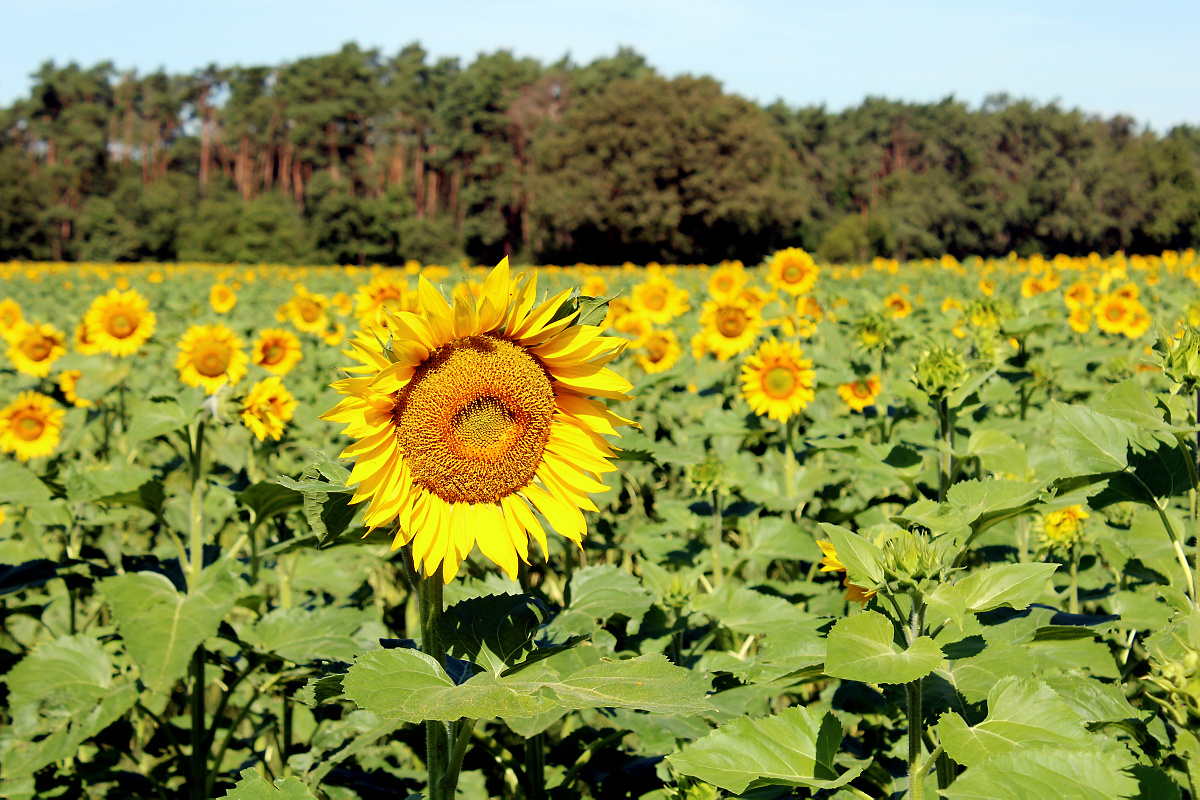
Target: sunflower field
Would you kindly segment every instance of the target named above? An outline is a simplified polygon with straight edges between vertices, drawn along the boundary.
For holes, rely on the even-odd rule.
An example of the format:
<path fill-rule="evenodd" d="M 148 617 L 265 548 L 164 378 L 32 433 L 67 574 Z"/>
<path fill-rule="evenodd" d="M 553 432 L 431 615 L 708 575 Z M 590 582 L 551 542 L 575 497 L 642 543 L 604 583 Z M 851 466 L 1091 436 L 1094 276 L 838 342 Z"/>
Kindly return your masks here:
<path fill-rule="evenodd" d="M 491 266 L 319 267 L 190 264 L 0 263 L 0 683 L 0 796 L 8 798 L 427 798 L 1002 798 L 1200 798 L 1200 617 L 1196 546 L 1200 528 L 1200 260 L 1195 252 L 827 264 L 789 248 L 756 265 Z"/>

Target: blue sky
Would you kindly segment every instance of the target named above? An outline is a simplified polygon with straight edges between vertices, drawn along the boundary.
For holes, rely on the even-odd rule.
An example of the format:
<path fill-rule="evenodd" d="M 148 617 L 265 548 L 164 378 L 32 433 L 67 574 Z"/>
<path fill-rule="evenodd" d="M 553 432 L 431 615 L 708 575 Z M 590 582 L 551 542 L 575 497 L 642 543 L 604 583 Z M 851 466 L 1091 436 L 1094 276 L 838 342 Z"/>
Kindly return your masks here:
<path fill-rule="evenodd" d="M 0 105 L 28 93 L 29 75 L 46 59 L 90 65 L 108 58 L 120 69 L 187 71 L 209 64 L 268 64 L 333 51 L 349 40 L 390 53 L 417 40 L 434 56 L 455 55 L 468 64 L 477 53 L 505 48 L 549 63 L 568 53 L 580 64 L 631 45 L 663 74 L 708 74 L 723 82 L 727 90 L 767 103 L 779 98 L 795 106 L 821 104 L 837 111 L 869 95 L 928 102 L 952 95 L 976 107 L 988 93 L 1001 92 L 1105 115 L 1125 113 L 1161 132 L 1178 123 L 1200 124 L 1200 4 L 1197 0 L 1130 2 L 1063 0 L 892 0 L 605 0 L 419 2 L 279 0 L 0 0 L 0 26 L 7 34 L 0 50 Z"/>

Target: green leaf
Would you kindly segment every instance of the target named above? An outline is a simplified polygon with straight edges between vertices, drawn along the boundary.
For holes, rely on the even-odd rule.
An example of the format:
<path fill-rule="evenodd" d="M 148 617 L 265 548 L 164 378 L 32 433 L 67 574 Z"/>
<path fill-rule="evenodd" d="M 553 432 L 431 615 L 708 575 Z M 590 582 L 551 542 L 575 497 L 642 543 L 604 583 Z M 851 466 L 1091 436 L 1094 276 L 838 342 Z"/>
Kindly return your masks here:
<path fill-rule="evenodd" d="M 438 624 L 439 635 L 450 656 L 465 660 L 495 674 L 499 674 L 520 661 L 533 649 L 533 641 L 541 625 L 546 621 L 547 611 L 539 601 L 529 595 L 487 595 L 461 601 L 446 609 Z"/>
<path fill-rule="evenodd" d="M 847 569 L 847 574 L 851 582 L 863 586 L 870 586 L 884 581 L 884 552 L 872 542 L 864 537 L 843 527 L 827 523 L 819 523 L 829 541 L 834 545 L 839 560 Z"/>
<path fill-rule="evenodd" d="M 818 715 L 805 707 L 793 706 L 775 716 L 754 719 L 740 718 L 720 727 L 703 738 L 684 746 L 681 752 L 666 758 L 681 773 L 738 794 L 754 788 L 769 786 L 809 787 L 816 789 L 832 789 L 847 783 L 859 776 L 870 762 L 859 762 L 840 775 L 835 766 L 835 758 L 843 736 L 841 724 L 830 714 Z"/>
<path fill-rule="evenodd" d="M 203 641 L 216 633 L 219 624 L 238 599 L 238 582 L 230 575 L 224 561 L 205 569 L 192 593 L 182 595 L 165 576 L 150 572 L 128 573 L 107 578 L 97 585 L 108 602 L 127 650 L 139 668 L 142 681 L 154 691 L 166 692 L 185 674 L 192 654 Z"/>
<path fill-rule="evenodd" d="M 691 602 L 694 612 L 707 615 L 722 626 L 741 633 L 764 634 L 786 624 L 804 619 L 807 615 L 790 602 L 782 598 L 765 594 L 746 587 L 728 584 L 711 594 L 701 595 Z"/>
<path fill-rule="evenodd" d="M 1108 800 L 1135 796 L 1139 789 L 1137 780 L 1126 771 L 1127 763 L 1103 751 L 1041 749 L 1011 752 L 997 756 L 967 770 L 947 789 L 939 790 L 943 796 L 952 800 L 1028 800 L 1032 798 L 1054 798 L 1058 800 Z"/>
<path fill-rule="evenodd" d="M 300 702 L 304 703 L 311 708 L 334 699 L 344 697 L 343 684 L 345 673 L 337 673 L 314 678 L 310 678 L 304 687 L 297 691 L 295 698 Z"/>
<path fill-rule="evenodd" d="M 253 526 L 256 527 L 272 517 L 298 507 L 303 503 L 303 495 L 273 482 L 261 481 L 252 485 L 235 496 L 239 502 L 254 512 Z"/>
<path fill-rule="evenodd" d="M 352 635 L 372 618 L 361 609 L 324 607 L 313 610 L 298 608 L 276 608 L 258 620 L 247 635 L 247 641 L 261 651 L 273 653 L 292 662 L 301 664 L 316 660 L 349 661 L 362 650 L 361 646 Z"/>
<path fill-rule="evenodd" d="M 128 444 L 133 445 L 187 427 L 192 418 L 179 404 L 175 398 L 163 396 L 156 396 L 143 401 L 133 413 L 126 434 Z"/>
<path fill-rule="evenodd" d="M 960 715 L 952 712 L 942 716 L 938 726 L 939 736 L 949 756 L 957 762 L 972 767 L 993 756 L 1022 748 L 1051 746 L 1060 747 L 1083 747 L 1090 737 L 1080 717 L 1043 681 L 1009 676 L 996 684 L 988 695 L 988 717 L 975 727 L 969 727 Z"/>
<path fill-rule="evenodd" d="M 1024 609 L 1037 600 L 1045 593 L 1047 581 L 1057 568 L 1057 564 L 1006 564 L 989 566 L 954 584 L 964 599 L 967 610 L 973 612 L 982 612 L 1005 606 L 1018 610 Z"/>
<path fill-rule="evenodd" d="M 570 599 L 566 612 L 575 615 L 583 615 L 592 620 L 606 620 L 616 614 L 620 614 L 632 620 L 640 620 L 653 603 L 653 598 L 634 576 L 618 567 L 610 565 L 599 565 L 576 570 L 572 576 L 568 589 Z"/>
<path fill-rule="evenodd" d="M 1165 433 L 1185 432 L 1191 429 L 1172 425 L 1163 418 L 1163 411 L 1156 404 L 1149 394 L 1134 379 L 1128 379 L 1111 388 L 1094 407 L 1097 412 L 1129 422 L 1142 431 L 1155 431 Z"/>
<path fill-rule="evenodd" d="M 966 518 L 973 532 L 978 533 L 1000 522 L 1014 517 L 1040 503 L 1043 487 L 1041 483 L 990 479 L 963 481 L 954 485 L 947 494 L 947 500 L 957 515 Z"/>
<path fill-rule="evenodd" d="M 1075 474 L 1093 474 L 1121 471 L 1128 465 L 1127 454 L 1130 442 L 1138 440 L 1140 430 L 1133 423 L 1100 413 L 1081 406 L 1066 405 L 1051 400 L 1050 406 L 1054 415 L 1054 446 L 1065 466 Z"/>
<path fill-rule="evenodd" d="M 928 675 L 941 664 L 944 656 L 940 647 L 928 636 L 919 637 L 907 650 L 901 650 L 894 644 L 895 630 L 890 620 L 875 611 L 865 611 L 851 617 L 839 620 L 829 633 L 825 669 L 826 674 L 834 677 L 871 683 L 894 684 L 907 683 Z"/>
<path fill-rule="evenodd" d="M 48 502 L 51 497 L 51 493 L 44 483 L 27 468 L 13 460 L 0 461 L 0 504 L 29 505 Z"/>
<path fill-rule="evenodd" d="M 582 669 L 558 681 L 543 684 L 554 694 L 560 704 L 570 709 L 601 708 L 625 708 L 653 713 L 678 715 L 699 714 L 711 711 L 711 706 L 705 699 L 706 688 L 690 670 L 672 664 L 662 654 L 654 653 L 630 659 L 606 661 Z M 529 681 L 529 689 L 539 682 Z"/>
<path fill-rule="evenodd" d="M 141 484 L 136 490 L 115 493 L 96 498 L 96 502 L 109 506 L 124 506 L 142 508 L 158 517 L 162 515 L 165 498 L 165 488 L 161 481 L 151 480 Z"/>
<path fill-rule="evenodd" d="M 248 768 L 241 771 L 241 779 L 224 797 L 230 800 L 315 800 L 315 796 L 310 791 L 299 779 L 293 776 L 277 779 L 272 783 L 267 781 L 256 769 Z"/>
<path fill-rule="evenodd" d="M 826 658 L 827 638 L 819 631 L 830 624 L 828 619 L 808 619 L 775 627 L 761 642 L 758 655 L 748 673 L 749 679 L 756 683 L 774 680 L 796 672 L 821 665 Z"/>
<path fill-rule="evenodd" d="M 85 468 L 74 466 L 68 471 L 65 482 L 68 501 L 74 503 L 87 502 L 111 495 L 139 491 L 140 487 L 153 479 L 153 471 L 144 467 L 118 463 L 114 465 L 106 464 Z"/>

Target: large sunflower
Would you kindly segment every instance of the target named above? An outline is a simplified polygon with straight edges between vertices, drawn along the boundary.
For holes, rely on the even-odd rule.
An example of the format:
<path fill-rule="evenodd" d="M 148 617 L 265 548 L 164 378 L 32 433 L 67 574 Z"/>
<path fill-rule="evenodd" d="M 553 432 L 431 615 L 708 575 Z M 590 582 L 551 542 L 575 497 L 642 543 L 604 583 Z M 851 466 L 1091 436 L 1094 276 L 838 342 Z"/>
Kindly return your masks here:
<path fill-rule="evenodd" d="M 251 359 L 253 363 L 262 367 L 272 374 L 282 376 L 289 372 L 302 358 L 302 349 L 299 339 L 291 332 L 281 328 L 259 330 L 259 337 L 254 341 Z"/>
<path fill-rule="evenodd" d="M 24 324 L 19 327 L 9 340 L 8 357 L 19 372 L 38 377 L 46 377 L 50 373 L 52 365 L 57 359 L 66 354 L 66 339 L 64 334 L 52 325 L 43 323 Z"/>
<path fill-rule="evenodd" d="M 611 471 L 613 450 L 601 434 L 615 434 L 614 426 L 630 423 L 587 395 L 622 400 L 632 384 L 604 366 L 620 352 L 624 339 L 602 336 L 600 327 L 573 324 L 574 314 L 557 317 L 570 291 L 564 291 L 535 307 L 536 278 L 510 280 L 507 258 L 491 272 L 476 300 L 457 296 L 452 307 L 424 276 L 419 280 L 417 312 L 398 312 L 387 319 L 391 337 L 386 346 L 364 336 L 352 340 L 353 356 L 363 365 L 350 371 L 357 375 L 332 385 L 347 397 L 322 418 L 347 425 L 345 433 L 360 440 L 343 451 L 342 457 L 357 459 L 349 480 L 358 485 L 351 502 L 370 501 L 363 521 L 370 529 L 399 522 L 394 548 L 411 542 L 413 556 L 428 577 L 440 569 L 447 583 L 477 543 L 483 555 L 514 577 L 519 559 L 527 562 L 530 536 L 546 551 L 545 531 L 532 510 L 536 509 L 562 535 L 579 544 L 587 528 L 581 509 L 596 510 L 587 493 L 606 490 L 596 474 Z"/>
<path fill-rule="evenodd" d="M 123 292 L 113 288 L 106 294 L 95 298 L 84 317 L 88 340 L 96 343 L 99 350 L 120 357 L 133 355 L 148 339 L 156 327 L 156 315 L 148 309 L 147 300 L 134 288 Z"/>
<path fill-rule="evenodd" d="M 229 328 L 221 324 L 191 326 L 180 340 L 175 366 L 179 372 L 181 381 L 190 386 L 202 386 L 208 394 L 215 394 L 225 383 L 234 384 L 245 375 L 248 358 L 242 349 L 243 343 Z"/>
<path fill-rule="evenodd" d="M 778 289 L 794 296 L 798 296 L 809 292 L 815 284 L 819 275 L 820 269 L 809 254 L 801 248 L 787 248 L 774 254 L 769 263 L 769 282 Z"/>
<path fill-rule="evenodd" d="M 765 415 L 774 420 L 784 422 L 807 406 L 816 395 L 812 389 L 815 377 L 811 359 L 804 359 L 802 349 L 794 343 L 780 343 L 773 337 L 763 343 L 755 353 L 746 359 L 741 371 L 742 393 L 757 415 Z"/>
<path fill-rule="evenodd" d="M 58 443 L 65 411 L 55 406 L 51 398 L 33 391 L 20 392 L 16 400 L 0 410 L 0 451 L 15 454 L 20 461 L 51 454 Z"/>

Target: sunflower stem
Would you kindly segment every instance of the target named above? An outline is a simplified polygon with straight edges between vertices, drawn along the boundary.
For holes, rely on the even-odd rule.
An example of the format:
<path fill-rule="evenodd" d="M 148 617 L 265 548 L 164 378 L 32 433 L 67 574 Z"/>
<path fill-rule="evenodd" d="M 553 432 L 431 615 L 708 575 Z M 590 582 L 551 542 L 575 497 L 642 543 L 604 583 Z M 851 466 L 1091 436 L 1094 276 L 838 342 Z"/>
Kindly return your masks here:
<path fill-rule="evenodd" d="M 526 800 L 542 800 L 546 797 L 545 790 L 545 740 L 544 733 L 538 733 L 526 739 L 524 745 L 527 783 Z"/>
<path fill-rule="evenodd" d="M 188 588 L 193 590 L 203 568 L 203 456 L 204 422 L 201 418 L 192 430 L 189 439 L 192 483 L 190 505 L 190 552 L 191 560 L 188 577 Z"/>
<path fill-rule="evenodd" d="M 1077 545 L 1073 542 L 1069 548 L 1068 554 L 1070 571 L 1069 574 L 1069 613 L 1074 614 L 1080 614 L 1080 609 L 1078 595 L 1078 566 L 1079 554 Z"/>
<path fill-rule="evenodd" d="M 712 546 L 713 570 L 713 585 L 717 588 L 722 587 L 724 580 L 724 575 L 721 554 L 723 539 L 723 520 L 719 488 L 712 488 L 713 523 Z"/>
<path fill-rule="evenodd" d="M 924 726 L 922 702 L 923 680 L 919 679 L 906 684 L 908 735 L 909 797 L 913 800 L 922 800 L 924 796 L 924 779 L 930 764 L 922 763 Z M 909 627 L 905 632 L 906 638 L 910 647 L 924 632 L 924 602 L 919 593 L 914 592 L 912 596 L 913 606 Z"/>
<path fill-rule="evenodd" d="M 191 723 L 190 729 L 191 793 L 192 800 L 205 800 L 208 795 L 207 787 L 208 779 L 207 769 L 208 741 L 205 730 L 204 707 L 205 684 L 204 679 L 205 657 L 204 648 L 200 645 L 193 654 L 192 667 L 192 689 L 190 709 Z"/>
<path fill-rule="evenodd" d="M 940 436 L 939 461 L 939 492 L 938 497 L 939 503 L 944 503 L 951 484 L 952 468 L 953 429 L 952 414 L 947 397 L 941 397 L 937 402 L 937 408 L 939 420 Z"/>
<path fill-rule="evenodd" d="M 455 795 L 458 775 L 458 770 L 452 768 L 451 741 L 455 742 L 456 750 L 458 737 L 454 728 L 459 724 L 438 720 L 427 720 L 425 724 L 426 730 L 426 766 L 428 773 L 428 797 L 432 800 L 452 799 Z M 419 568 L 415 572 L 418 594 L 421 625 L 422 650 L 444 669 L 446 654 L 438 630 L 444 602 L 444 584 L 441 568 L 431 575 L 426 576 L 423 569 Z"/>

